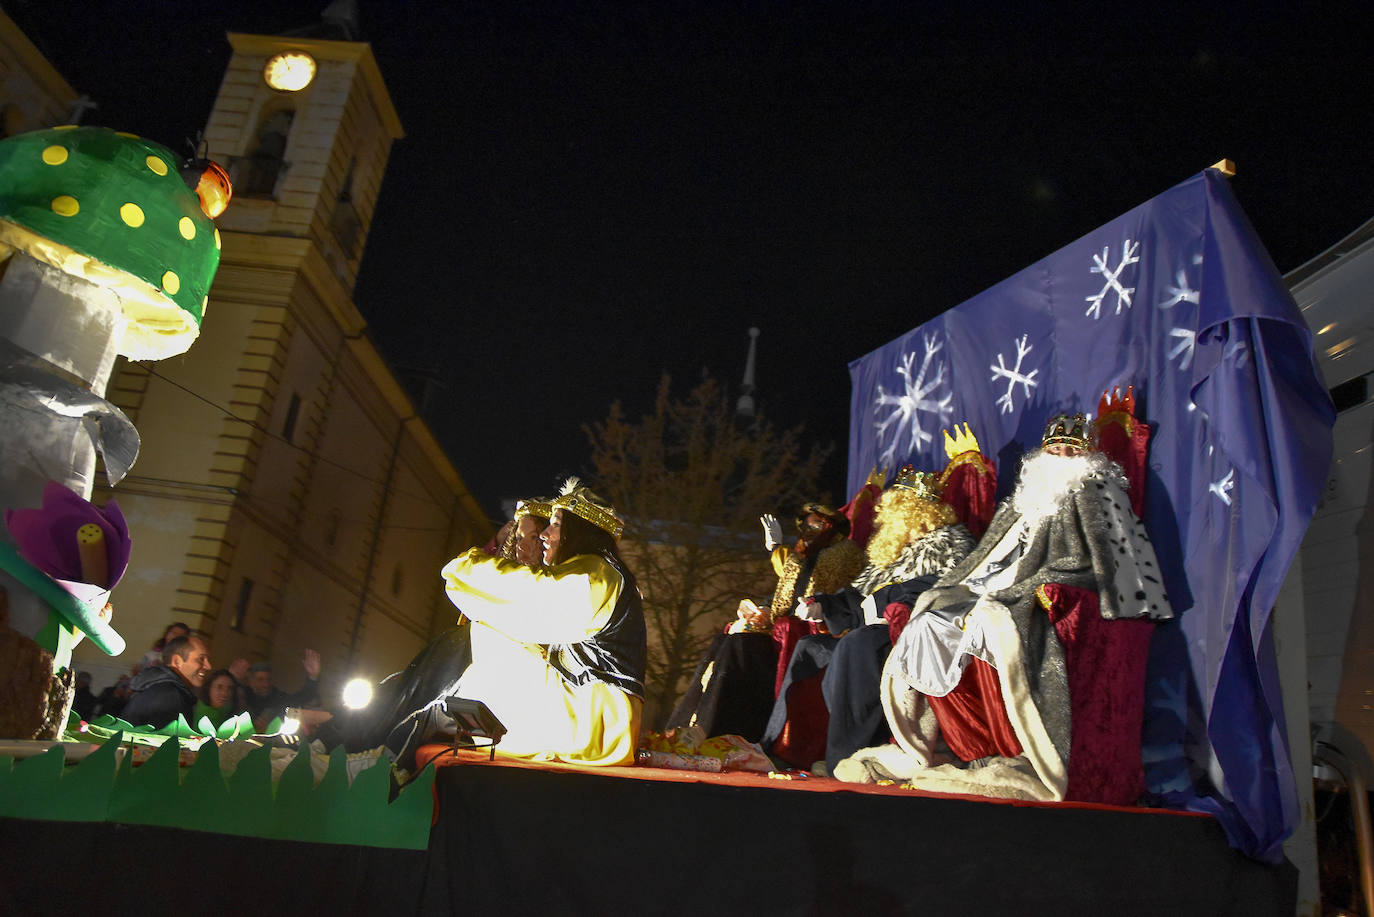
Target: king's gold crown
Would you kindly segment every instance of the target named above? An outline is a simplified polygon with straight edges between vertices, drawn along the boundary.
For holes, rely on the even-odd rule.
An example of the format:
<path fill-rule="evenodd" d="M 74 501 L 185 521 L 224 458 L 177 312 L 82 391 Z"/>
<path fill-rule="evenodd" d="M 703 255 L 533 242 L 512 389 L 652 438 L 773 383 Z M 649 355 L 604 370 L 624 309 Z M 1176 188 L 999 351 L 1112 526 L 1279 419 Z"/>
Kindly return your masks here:
<path fill-rule="evenodd" d="M 906 464 L 900 469 L 892 486 L 914 491 L 923 499 L 934 501 L 940 500 L 941 490 L 937 475 L 930 472 L 917 472 L 912 464 Z"/>
<path fill-rule="evenodd" d="M 981 452 L 976 436 L 971 431 L 969 425 L 966 421 L 961 428 L 959 424 L 955 424 L 953 428 L 954 433 L 952 437 L 949 430 L 944 430 L 944 444 L 947 457 L 951 460 L 962 454 L 970 452 Z"/>
<path fill-rule="evenodd" d="M 1042 448 L 1060 444 L 1068 445 L 1086 451 L 1095 451 L 1097 447 L 1097 439 L 1095 425 L 1082 412 L 1072 414 L 1062 413 L 1053 417 L 1046 426 L 1042 439 Z"/>

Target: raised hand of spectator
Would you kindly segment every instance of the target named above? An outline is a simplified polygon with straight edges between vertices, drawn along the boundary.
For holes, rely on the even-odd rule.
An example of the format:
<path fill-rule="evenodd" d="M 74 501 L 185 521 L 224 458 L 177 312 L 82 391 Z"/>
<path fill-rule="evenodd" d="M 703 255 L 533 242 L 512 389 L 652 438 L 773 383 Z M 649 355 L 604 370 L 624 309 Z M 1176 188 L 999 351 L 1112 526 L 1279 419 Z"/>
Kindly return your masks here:
<path fill-rule="evenodd" d="M 228 671 L 240 685 L 246 685 L 251 663 L 245 658 L 237 658 L 228 667 Z"/>
<path fill-rule="evenodd" d="M 317 680 L 319 676 L 321 668 L 321 658 L 319 653 L 312 649 L 306 648 L 304 652 L 302 663 L 305 671 L 308 677 L 313 680 Z"/>

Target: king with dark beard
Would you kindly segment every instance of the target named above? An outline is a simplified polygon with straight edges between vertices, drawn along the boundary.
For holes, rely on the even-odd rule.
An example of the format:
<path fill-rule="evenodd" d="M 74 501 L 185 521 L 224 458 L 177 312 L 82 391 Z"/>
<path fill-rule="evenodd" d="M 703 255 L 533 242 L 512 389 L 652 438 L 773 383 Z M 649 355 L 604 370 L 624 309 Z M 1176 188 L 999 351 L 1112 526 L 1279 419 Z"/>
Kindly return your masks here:
<path fill-rule="evenodd" d="M 838 590 L 846 586 L 863 567 L 863 551 L 848 537 L 851 525 L 843 513 L 817 502 L 803 505 L 796 518 L 799 537 L 794 546 L 781 545 L 781 529 L 771 515 L 762 516 L 765 539 L 778 580 L 770 606 L 763 610 L 747 599 L 741 602 L 727 633 L 715 636 L 697 667 L 686 692 L 667 721 L 668 728 L 698 725 L 707 735 L 736 734 L 757 742 L 765 727 L 773 704 L 779 649 L 772 632 L 774 622 L 790 613 L 798 598 Z"/>

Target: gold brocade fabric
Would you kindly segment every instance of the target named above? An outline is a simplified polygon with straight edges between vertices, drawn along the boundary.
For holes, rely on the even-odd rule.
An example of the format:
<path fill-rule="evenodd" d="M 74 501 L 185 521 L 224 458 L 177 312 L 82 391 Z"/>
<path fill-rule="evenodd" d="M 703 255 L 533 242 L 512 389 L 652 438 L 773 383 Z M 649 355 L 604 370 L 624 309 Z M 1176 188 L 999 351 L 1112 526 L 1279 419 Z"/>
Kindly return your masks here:
<path fill-rule="evenodd" d="M 810 577 L 806 582 L 797 582 L 803 568 L 803 558 L 786 548 L 775 549 L 773 556 L 774 567 L 779 570 L 779 580 L 770 609 L 774 620 L 791 612 L 799 598 L 811 595 L 834 592 L 846 587 L 864 567 L 863 552 L 855 542 L 846 538 L 837 541 L 822 550 L 818 556 Z"/>

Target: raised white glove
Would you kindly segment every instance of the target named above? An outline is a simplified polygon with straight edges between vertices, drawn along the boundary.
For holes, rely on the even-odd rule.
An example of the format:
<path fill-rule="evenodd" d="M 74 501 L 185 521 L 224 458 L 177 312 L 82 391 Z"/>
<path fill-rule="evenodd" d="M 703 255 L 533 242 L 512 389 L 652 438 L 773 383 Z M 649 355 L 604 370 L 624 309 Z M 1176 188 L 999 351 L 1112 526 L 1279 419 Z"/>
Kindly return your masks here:
<path fill-rule="evenodd" d="M 870 625 L 883 623 L 885 619 L 882 613 L 877 610 L 876 601 L 873 595 L 868 595 L 862 600 L 861 605 L 865 625 Z"/>
<path fill-rule="evenodd" d="M 803 620 L 812 622 L 821 621 L 823 617 L 819 603 L 809 602 L 804 598 L 798 600 L 798 603 L 794 613 L 798 617 Z"/>
<path fill-rule="evenodd" d="M 782 542 L 782 528 L 776 517 L 771 514 L 765 514 L 760 517 L 760 521 L 763 527 L 765 548 L 770 552 Z"/>

